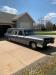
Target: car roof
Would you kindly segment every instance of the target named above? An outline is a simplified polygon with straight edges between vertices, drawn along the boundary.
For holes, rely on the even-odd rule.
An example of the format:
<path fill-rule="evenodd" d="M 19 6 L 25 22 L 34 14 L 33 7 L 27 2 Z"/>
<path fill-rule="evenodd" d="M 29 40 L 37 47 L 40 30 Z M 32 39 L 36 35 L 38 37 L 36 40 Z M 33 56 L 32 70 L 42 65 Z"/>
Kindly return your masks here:
<path fill-rule="evenodd" d="M 31 30 L 33 29 L 29 29 L 21 28 L 8 28 L 8 30 L 12 30 L 10 29 L 15 30 Z"/>

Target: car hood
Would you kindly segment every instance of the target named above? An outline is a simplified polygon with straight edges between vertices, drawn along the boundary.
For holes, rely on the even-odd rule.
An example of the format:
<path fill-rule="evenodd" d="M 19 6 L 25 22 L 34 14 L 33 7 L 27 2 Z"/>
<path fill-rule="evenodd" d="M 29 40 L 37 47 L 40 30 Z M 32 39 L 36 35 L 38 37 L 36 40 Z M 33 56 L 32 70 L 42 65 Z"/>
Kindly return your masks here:
<path fill-rule="evenodd" d="M 52 38 L 52 37 L 41 35 L 28 35 L 30 36 L 26 36 L 26 38 L 29 37 L 27 38 L 37 39 L 42 40 L 46 38 Z"/>

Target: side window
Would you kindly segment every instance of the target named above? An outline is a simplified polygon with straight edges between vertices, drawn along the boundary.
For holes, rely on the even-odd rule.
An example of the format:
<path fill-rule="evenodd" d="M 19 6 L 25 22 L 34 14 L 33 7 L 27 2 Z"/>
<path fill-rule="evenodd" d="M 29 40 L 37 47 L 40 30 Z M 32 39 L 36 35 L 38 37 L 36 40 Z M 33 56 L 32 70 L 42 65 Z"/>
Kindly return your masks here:
<path fill-rule="evenodd" d="M 7 33 L 11 34 L 12 32 L 12 30 L 7 30 Z"/>
<path fill-rule="evenodd" d="M 18 35 L 23 35 L 23 32 L 21 31 L 19 31 Z"/>
<path fill-rule="evenodd" d="M 13 29 L 11 34 L 14 35 L 15 33 Z"/>
<path fill-rule="evenodd" d="M 15 35 L 17 35 L 17 31 L 15 31 Z"/>

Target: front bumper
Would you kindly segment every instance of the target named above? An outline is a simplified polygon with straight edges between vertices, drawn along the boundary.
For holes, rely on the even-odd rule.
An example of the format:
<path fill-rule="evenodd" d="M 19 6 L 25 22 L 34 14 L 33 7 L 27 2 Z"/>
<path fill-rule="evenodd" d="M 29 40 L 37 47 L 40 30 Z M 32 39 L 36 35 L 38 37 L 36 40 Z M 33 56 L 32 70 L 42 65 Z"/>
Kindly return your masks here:
<path fill-rule="evenodd" d="M 56 39 L 52 38 L 44 38 L 44 43 L 48 43 L 46 44 L 50 43 L 54 43 L 54 40 Z"/>
<path fill-rule="evenodd" d="M 52 43 L 54 43 L 54 40 L 56 39 L 52 38 L 44 38 L 43 46 L 47 46 L 47 44 Z"/>
<path fill-rule="evenodd" d="M 54 41 L 55 39 L 51 37 L 52 38 L 44 38 L 42 39 L 44 40 L 35 42 L 37 43 L 37 47 L 41 47 L 42 48 L 48 46 L 46 45 L 50 43 L 54 43 Z"/>

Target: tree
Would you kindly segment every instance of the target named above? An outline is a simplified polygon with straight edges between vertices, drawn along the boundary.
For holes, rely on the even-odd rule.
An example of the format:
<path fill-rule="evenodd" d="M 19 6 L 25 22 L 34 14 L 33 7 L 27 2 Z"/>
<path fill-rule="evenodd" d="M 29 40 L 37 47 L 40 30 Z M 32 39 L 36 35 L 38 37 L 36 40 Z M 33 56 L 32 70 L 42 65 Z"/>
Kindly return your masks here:
<path fill-rule="evenodd" d="M 56 25 L 54 23 L 53 26 L 53 30 L 56 30 Z"/>
<path fill-rule="evenodd" d="M 53 30 L 53 23 L 51 21 L 47 21 L 46 25 L 46 29 L 49 30 Z"/>

